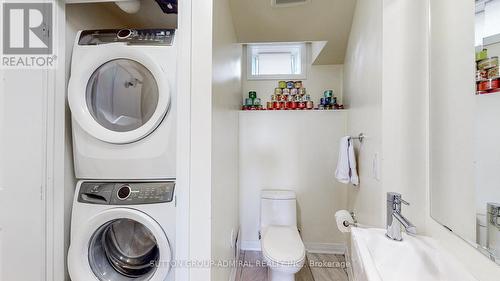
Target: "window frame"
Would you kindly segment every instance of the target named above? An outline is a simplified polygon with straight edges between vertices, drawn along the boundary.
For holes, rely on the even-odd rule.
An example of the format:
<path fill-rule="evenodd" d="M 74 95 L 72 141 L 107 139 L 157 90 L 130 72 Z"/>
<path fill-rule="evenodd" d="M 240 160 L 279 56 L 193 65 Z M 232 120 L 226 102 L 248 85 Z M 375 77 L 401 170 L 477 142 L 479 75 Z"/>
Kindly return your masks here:
<path fill-rule="evenodd" d="M 247 80 L 294 80 L 307 79 L 308 66 L 308 49 L 306 43 L 269 43 L 265 44 L 248 44 L 246 47 L 246 66 Z M 252 74 L 253 63 L 254 53 L 260 49 L 261 51 L 265 51 L 268 53 L 273 52 L 277 52 L 295 49 L 299 47 L 300 53 L 300 58 L 299 60 L 301 65 L 300 74 L 260 74 L 256 75 Z"/>

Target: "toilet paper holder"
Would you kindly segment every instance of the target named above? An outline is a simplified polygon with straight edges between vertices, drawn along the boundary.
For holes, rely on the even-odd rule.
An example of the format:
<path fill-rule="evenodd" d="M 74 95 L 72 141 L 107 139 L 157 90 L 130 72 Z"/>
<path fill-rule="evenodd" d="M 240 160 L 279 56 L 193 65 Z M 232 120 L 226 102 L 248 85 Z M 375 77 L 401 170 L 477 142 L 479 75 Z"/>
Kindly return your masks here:
<path fill-rule="evenodd" d="M 351 216 L 353 219 L 354 223 L 352 223 L 348 221 L 343 221 L 343 225 L 346 227 L 352 226 L 357 227 L 358 227 L 358 223 L 354 211 L 351 211 L 349 212 Z"/>

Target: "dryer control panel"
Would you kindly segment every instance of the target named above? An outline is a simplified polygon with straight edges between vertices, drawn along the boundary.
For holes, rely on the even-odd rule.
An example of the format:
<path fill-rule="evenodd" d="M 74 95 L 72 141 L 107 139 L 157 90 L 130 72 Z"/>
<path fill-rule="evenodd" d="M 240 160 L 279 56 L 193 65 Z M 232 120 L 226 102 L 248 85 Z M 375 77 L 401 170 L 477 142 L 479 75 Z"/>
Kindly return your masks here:
<path fill-rule="evenodd" d="M 80 37 L 78 40 L 78 45 L 98 45 L 102 44 L 123 42 L 132 45 L 154 45 L 171 46 L 173 42 L 175 31 L 174 29 L 105 29 L 103 30 L 85 30 L 80 33 Z"/>
<path fill-rule="evenodd" d="M 83 203 L 106 205 L 129 205 L 150 204 L 172 202 L 174 197 L 175 182 L 166 182 L 90 182 L 81 183 L 77 201 Z"/>

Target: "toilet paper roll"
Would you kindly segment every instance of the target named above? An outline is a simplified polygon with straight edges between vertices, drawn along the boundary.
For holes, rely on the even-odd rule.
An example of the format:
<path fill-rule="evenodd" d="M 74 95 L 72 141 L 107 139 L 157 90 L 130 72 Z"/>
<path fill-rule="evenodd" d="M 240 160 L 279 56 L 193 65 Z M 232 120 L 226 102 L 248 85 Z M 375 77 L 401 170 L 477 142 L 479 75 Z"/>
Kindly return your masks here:
<path fill-rule="evenodd" d="M 335 215 L 337 226 L 340 231 L 344 233 L 350 232 L 351 225 L 354 224 L 354 220 L 351 215 L 347 210 L 340 210 L 335 213 Z"/>

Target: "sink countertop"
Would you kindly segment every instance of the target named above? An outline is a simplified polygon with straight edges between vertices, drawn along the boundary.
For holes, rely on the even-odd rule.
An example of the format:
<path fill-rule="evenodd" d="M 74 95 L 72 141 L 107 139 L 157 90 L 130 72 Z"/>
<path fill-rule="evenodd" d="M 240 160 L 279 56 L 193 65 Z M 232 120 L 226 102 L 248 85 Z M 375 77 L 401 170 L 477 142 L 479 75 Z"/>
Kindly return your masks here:
<path fill-rule="evenodd" d="M 355 281 L 451 281 L 477 281 L 456 259 L 442 249 L 435 240 L 429 237 L 421 236 L 412 236 L 404 234 L 403 241 L 395 241 L 390 239 L 385 236 L 385 229 L 365 228 L 352 228 L 352 261 Z"/>

